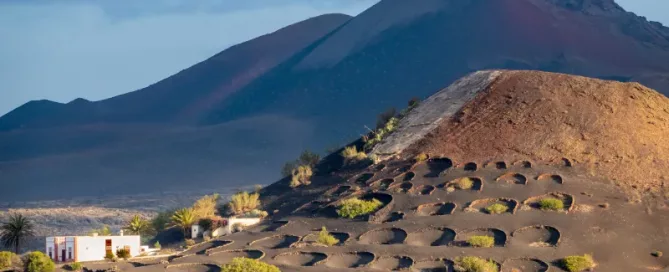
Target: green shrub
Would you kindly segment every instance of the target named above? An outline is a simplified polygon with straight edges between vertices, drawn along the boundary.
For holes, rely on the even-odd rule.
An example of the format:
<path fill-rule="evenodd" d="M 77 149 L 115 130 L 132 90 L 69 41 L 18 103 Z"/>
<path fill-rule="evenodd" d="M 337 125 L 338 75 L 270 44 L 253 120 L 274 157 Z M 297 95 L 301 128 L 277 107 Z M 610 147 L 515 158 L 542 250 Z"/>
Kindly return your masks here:
<path fill-rule="evenodd" d="M 587 270 L 594 267 L 595 263 L 591 255 L 587 254 L 581 256 L 569 256 L 561 260 L 560 264 L 561 263 L 564 268 L 571 272 L 578 272 Z"/>
<path fill-rule="evenodd" d="M 20 259 L 17 255 L 12 252 L 8 251 L 3 251 L 1 252 L 0 253 L 0 270 L 8 268 L 15 266 L 18 266 L 20 263 Z"/>
<path fill-rule="evenodd" d="M 428 159 L 428 155 L 424 153 L 421 153 L 419 154 L 414 157 L 414 161 L 419 162 L 420 162 L 424 161 Z"/>
<path fill-rule="evenodd" d="M 358 163 L 367 159 L 367 156 L 365 152 L 360 151 L 359 152 L 355 146 L 348 146 L 350 147 L 345 147 L 343 151 L 341 152 L 341 156 L 344 158 L 345 164 L 353 164 Z"/>
<path fill-rule="evenodd" d="M 210 218 L 214 216 L 216 212 L 216 208 L 218 205 L 218 201 L 220 197 L 217 193 L 210 195 L 206 195 L 196 201 L 192 207 L 192 211 L 196 219 Z"/>
<path fill-rule="evenodd" d="M 317 165 L 320 160 L 320 155 L 317 154 L 308 150 L 302 152 L 297 160 L 290 161 L 285 163 L 283 167 L 281 173 L 283 177 L 288 176 L 292 174 L 292 172 L 300 166 L 308 166 L 313 168 Z"/>
<path fill-rule="evenodd" d="M 256 193 L 249 194 L 248 192 L 239 192 L 232 196 L 230 201 L 227 205 L 231 213 L 238 215 L 242 214 L 246 212 L 249 212 L 257 208 L 260 204 L 259 198 L 260 194 Z"/>
<path fill-rule="evenodd" d="M 471 189 L 474 185 L 474 181 L 470 178 L 469 177 L 465 177 L 463 178 L 459 178 L 451 185 L 458 189 L 463 190 L 467 190 Z"/>
<path fill-rule="evenodd" d="M 542 210 L 546 210 L 557 211 L 564 209 L 564 203 L 562 200 L 555 198 L 544 198 L 539 201 L 539 206 Z"/>
<path fill-rule="evenodd" d="M 311 166 L 307 165 L 302 165 L 294 169 L 291 174 L 291 178 L 290 187 L 294 188 L 303 185 L 307 185 L 311 184 L 311 178 L 313 174 Z"/>
<path fill-rule="evenodd" d="M 116 257 L 113 253 L 109 251 L 110 252 L 106 252 L 104 259 L 108 261 L 113 261 Z"/>
<path fill-rule="evenodd" d="M 317 243 L 328 246 L 332 246 L 338 244 L 340 241 L 328 232 L 326 228 L 322 226 L 322 230 L 319 233 L 317 241 Z"/>
<path fill-rule="evenodd" d="M 508 211 L 509 207 L 506 205 L 499 203 L 495 203 L 485 208 L 486 211 L 491 214 L 500 214 L 505 212 Z"/>
<path fill-rule="evenodd" d="M 651 254 L 652 256 L 657 257 L 658 257 L 658 258 L 663 256 L 663 252 L 661 251 L 653 251 Z"/>
<path fill-rule="evenodd" d="M 126 249 L 120 248 L 118 250 L 117 248 L 116 255 L 117 257 L 125 260 L 129 259 L 131 256 L 130 251 Z"/>
<path fill-rule="evenodd" d="M 159 241 L 156 241 L 154 245 L 154 248 L 159 249 L 161 249 L 161 243 L 160 245 Z"/>
<path fill-rule="evenodd" d="M 154 231 L 159 232 L 161 232 L 165 230 L 167 226 L 171 221 L 171 216 L 173 215 L 175 211 L 173 210 L 169 210 L 167 211 L 163 211 L 158 213 L 151 221 L 151 225 Z"/>
<path fill-rule="evenodd" d="M 470 246 L 475 247 L 480 247 L 489 248 L 494 246 L 495 242 L 494 238 L 490 236 L 481 235 L 479 236 L 473 236 L 468 239 L 467 242 Z"/>
<path fill-rule="evenodd" d="M 229 263 L 221 266 L 221 272 L 280 272 L 280 269 L 277 267 L 254 259 L 239 257 L 235 258 L 233 260 Z"/>
<path fill-rule="evenodd" d="M 382 202 L 376 199 L 368 200 L 363 200 L 356 198 L 351 198 L 343 201 L 339 206 L 337 212 L 339 216 L 347 218 L 355 218 L 359 216 L 368 214 L 374 212 L 380 208 L 383 204 Z"/>
<path fill-rule="evenodd" d="M 43 253 L 38 251 L 34 251 L 24 256 L 23 260 L 24 268 L 26 272 L 51 272 L 55 270 L 55 265 L 53 261 L 47 256 Z"/>
<path fill-rule="evenodd" d="M 78 262 L 75 262 L 68 265 L 67 268 L 70 271 L 81 271 L 83 269 L 83 265 L 82 264 Z"/>
<path fill-rule="evenodd" d="M 186 247 L 191 247 L 195 245 L 195 241 L 192 239 L 186 239 L 185 242 Z"/>
<path fill-rule="evenodd" d="M 456 258 L 454 265 L 455 271 L 464 272 L 498 272 L 499 270 L 497 264 L 490 260 L 486 260 L 482 258 L 476 257 L 468 256 L 466 257 L 460 257 Z"/>

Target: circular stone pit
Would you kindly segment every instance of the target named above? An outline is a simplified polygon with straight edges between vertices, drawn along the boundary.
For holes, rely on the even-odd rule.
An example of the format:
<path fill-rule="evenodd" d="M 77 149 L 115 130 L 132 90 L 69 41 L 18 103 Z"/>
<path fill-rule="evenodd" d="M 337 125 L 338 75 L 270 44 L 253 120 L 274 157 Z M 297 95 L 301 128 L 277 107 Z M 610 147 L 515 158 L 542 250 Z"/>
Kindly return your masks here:
<path fill-rule="evenodd" d="M 313 266 L 317 265 L 326 261 L 328 257 L 325 253 L 315 252 L 289 252 L 280 254 L 274 257 L 274 260 L 278 263 L 285 265 L 296 266 Z"/>
<path fill-rule="evenodd" d="M 292 246 L 292 245 L 300 240 L 300 237 L 291 235 L 277 235 L 273 236 L 267 237 L 250 242 L 248 246 L 253 246 L 262 247 L 270 249 L 275 249 L 288 248 Z"/>
<path fill-rule="evenodd" d="M 378 180 L 372 183 L 371 186 L 373 188 L 382 190 L 386 190 L 393 184 L 395 180 L 390 178 L 386 178 L 384 179 Z"/>
<path fill-rule="evenodd" d="M 396 211 L 389 214 L 387 218 L 383 221 L 383 223 L 396 222 L 404 219 L 405 215 L 404 213 L 400 211 Z"/>
<path fill-rule="evenodd" d="M 545 198 L 554 198 L 558 199 L 562 201 L 564 205 L 564 209 L 558 212 L 567 212 L 571 211 L 575 204 L 574 197 L 570 194 L 565 193 L 561 192 L 553 192 L 545 194 L 528 198 L 527 200 L 523 201 L 524 209 L 530 208 L 531 209 L 536 209 L 540 210 L 539 201 Z"/>
<path fill-rule="evenodd" d="M 483 187 L 483 182 L 482 178 L 478 177 L 461 177 L 454 179 L 445 183 L 443 183 L 438 186 L 439 188 L 443 188 L 450 192 L 450 191 L 457 190 L 464 190 L 460 188 L 463 185 L 459 185 L 464 182 L 462 180 L 467 179 L 471 180 L 472 186 L 470 189 L 464 189 L 467 190 L 478 191 L 482 191 Z"/>
<path fill-rule="evenodd" d="M 560 240 L 561 234 L 558 229 L 548 226 L 537 225 L 533 226 L 524 227 L 514 231 L 512 234 L 512 238 L 511 242 L 514 244 L 521 244 L 528 245 L 532 247 L 548 247 L 557 246 Z"/>
<path fill-rule="evenodd" d="M 538 259 L 530 258 L 518 258 L 516 259 L 511 259 L 505 260 L 502 264 L 502 272 L 545 272 L 549 270 L 549 265 L 545 262 Z"/>
<path fill-rule="evenodd" d="M 485 209 L 488 207 L 495 204 L 501 204 L 509 208 L 503 213 L 507 213 L 514 214 L 518 206 L 518 201 L 514 199 L 502 198 L 488 198 L 486 199 L 481 199 L 473 201 L 465 208 L 465 211 L 470 212 L 479 212 L 487 214 L 491 214 Z"/>
<path fill-rule="evenodd" d="M 412 271 L 421 272 L 450 272 L 454 271 L 453 268 L 453 262 L 449 260 L 443 259 L 438 259 L 434 260 L 423 260 L 415 262 L 412 267 Z"/>
<path fill-rule="evenodd" d="M 182 264 L 176 264 L 168 265 L 165 269 L 165 271 L 174 272 L 217 272 L 221 271 L 221 269 L 218 265 L 210 264 L 189 263 L 186 263 Z"/>
<path fill-rule="evenodd" d="M 375 175 L 375 173 L 369 172 L 364 172 L 366 173 L 362 173 L 355 176 L 351 179 L 353 182 L 354 183 L 365 185 L 367 181 L 368 181 L 374 177 Z"/>
<path fill-rule="evenodd" d="M 439 227 L 441 228 L 431 228 L 421 229 L 410 233 L 406 240 L 408 245 L 417 246 L 449 246 L 455 240 L 456 234 L 454 230 L 447 228 Z"/>
<path fill-rule="evenodd" d="M 266 255 L 263 251 L 252 249 L 246 250 L 234 250 L 218 251 L 207 254 L 218 263 L 225 263 L 230 262 L 234 258 L 241 257 L 246 258 L 257 259 L 261 259 Z"/>
<path fill-rule="evenodd" d="M 360 235 L 358 239 L 362 244 L 379 245 L 403 244 L 407 237 L 407 232 L 402 229 L 398 228 L 382 228 L 378 229 L 371 230 Z"/>
<path fill-rule="evenodd" d="M 469 247 L 469 244 L 467 242 L 468 239 L 473 236 L 489 236 L 494 238 L 494 247 L 503 247 L 506 245 L 507 237 L 505 232 L 501 230 L 493 228 L 482 228 L 478 229 L 459 231 L 456 237 L 456 241 L 452 244 L 463 247 Z"/>
<path fill-rule="evenodd" d="M 453 213 L 457 206 L 455 203 L 449 202 L 442 202 L 440 203 L 429 203 L 420 205 L 415 209 L 417 216 L 435 216 L 448 215 Z"/>
<path fill-rule="evenodd" d="M 373 262 L 370 266 L 370 268 L 375 269 L 386 271 L 392 271 L 405 270 L 409 268 L 413 265 L 413 261 L 410 257 L 402 256 L 391 256 L 387 257 L 380 257 Z"/>
<path fill-rule="evenodd" d="M 536 177 L 537 182 L 538 181 L 541 181 L 548 180 L 558 184 L 563 184 L 563 179 L 560 175 L 554 174 L 542 174 Z"/>
<path fill-rule="evenodd" d="M 470 162 L 465 164 L 463 170 L 466 171 L 473 172 L 478 170 L 478 165 L 474 162 Z"/>
<path fill-rule="evenodd" d="M 332 255 L 326 260 L 325 265 L 332 268 L 357 268 L 364 267 L 373 262 L 375 258 L 375 254 L 368 252 L 348 252 L 350 253 L 336 254 Z"/>
<path fill-rule="evenodd" d="M 499 176 L 496 180 L 498 182 L 504 182 L 509 184 L 513 184 L 526 185 L 527 183 L 527 178 L 523 175 L 519 173 L 511 172 Z"/>
<path fill-rule="evenodd" d="M 441 173 L 453 167 L 454 164 L 452 160 L 448 158 L 436 158 L 432 159 L 428 159 L 425 163 L 421 164 L 426 166 L 428 172 L 423 176 L 425 177 L 439 177 Z"/>
<path fill-rule="evenodd" d="M 329 232 L 329 234 L 335 237 L 340 242 L 336 245 L 342 245 L 347 241 L 349 240 L 351 235 L 347 233 L 343 232 Z M 300 242 L 306 243 L 309 244 L 313 244 L 317 241 L 320 230 L 313 230 L 315 231 L 303 237 Z"/>
<path fill-rule="evenodd" d="M 420 185 L 422 186 L 418 186 L 414 191 L 419 195 L 430 195 L 435 189 L 435 187 L 431 185 Z"/>
<path fill-rule="evenodd" d="M 391 185 L 388 189 L 389 191 L 399 193 L 407 193 L 411 191 L 413 187 L 413 183 L 409 182 L 402 182 L 404 183 L 393 185 Z"/>

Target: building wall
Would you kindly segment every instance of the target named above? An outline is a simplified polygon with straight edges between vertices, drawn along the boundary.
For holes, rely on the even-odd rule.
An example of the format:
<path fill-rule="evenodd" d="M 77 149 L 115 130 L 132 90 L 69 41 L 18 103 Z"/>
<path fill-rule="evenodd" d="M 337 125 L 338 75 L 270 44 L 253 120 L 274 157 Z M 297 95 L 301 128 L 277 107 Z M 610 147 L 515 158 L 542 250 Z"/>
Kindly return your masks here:
<path fill-rule="evenodd" d="M 76 240 L 77 261 L 83 262 L 88 261 L 104 260 L 106 254 L 106 250 L 105 246 L 106 240 L 111 240 L 112 244 L 111 249 L 112 253 L 116 254 L 116 250 L 128 246 L 130 249 L 131 256 L 136 256 L 140 254 L 140 248 L 141 244 L 140 240 L 140 236 L 99 236 L 95 237 L 91 236 L 79 236 Z"/>
<path fill-rule="evenodd" d="M 67 236 L 69 237 L 47 237 L 45 245 L 45 254 L 49 257 L 56 262 L 70 262 L 76 260 L 76 248 L 75 237 Z"/>

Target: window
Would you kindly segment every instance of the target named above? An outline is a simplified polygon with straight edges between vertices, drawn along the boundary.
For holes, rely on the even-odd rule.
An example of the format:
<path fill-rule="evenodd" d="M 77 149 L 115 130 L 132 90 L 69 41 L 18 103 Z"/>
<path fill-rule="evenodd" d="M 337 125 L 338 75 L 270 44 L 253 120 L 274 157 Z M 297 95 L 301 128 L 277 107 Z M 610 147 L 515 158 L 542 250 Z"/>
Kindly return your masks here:
<path fill-rule="evenodd" d="M 53 251 L 52 247 L 49 247 L 48 250 L 48 256 L 53 259 Z"/>
<path fill-rule="evenodd" d="M 71 259 L 69 260 L 73 259 L 72 256 L 72 248 L 70 247 L 68 247 L 68 259 Z"/>

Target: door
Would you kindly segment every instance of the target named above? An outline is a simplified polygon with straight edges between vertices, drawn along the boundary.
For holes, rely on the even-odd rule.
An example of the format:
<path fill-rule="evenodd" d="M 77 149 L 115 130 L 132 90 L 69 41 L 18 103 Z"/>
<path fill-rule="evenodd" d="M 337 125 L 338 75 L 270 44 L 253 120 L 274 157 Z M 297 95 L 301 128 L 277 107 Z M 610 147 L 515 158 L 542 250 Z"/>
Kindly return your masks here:
<path fill-rule="evenodd" d="M 62 249 L 61 253 L 62 251 L 61 257 L 61 261 L 64 262 L 66 261 L 66 249 Z"/>
<path fill-rule="evenodd" d="M 113 254 L 112 249 L 112 240 L 110 239 L 106 239 L 105 242 L 105 247 L 106 255 L 108 255 Z"/>

